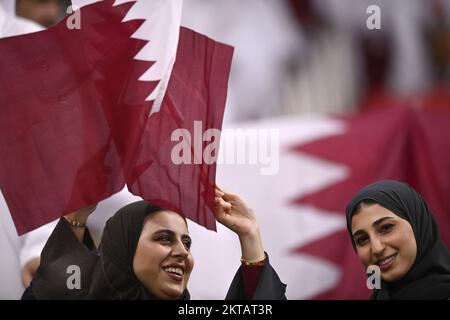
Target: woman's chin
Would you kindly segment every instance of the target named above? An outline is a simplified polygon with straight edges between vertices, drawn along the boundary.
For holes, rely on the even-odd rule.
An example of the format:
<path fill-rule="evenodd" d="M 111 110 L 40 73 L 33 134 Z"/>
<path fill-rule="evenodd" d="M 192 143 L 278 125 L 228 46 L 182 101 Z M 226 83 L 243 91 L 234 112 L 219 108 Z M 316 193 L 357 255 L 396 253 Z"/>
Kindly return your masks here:
<path fill-rule="evenodd" d="M 390 282 L 395 282 L 399 280 L 403 277 L 403 275 L 395 270 L 390 270 L 389 272 L 383 273 L 381 275 L 381 279 L 385 282 L 389 283 Z"/>
<path fill-rule="evenodd" d="M 168 285 L 160 291 L 162 291 L 162 296 L 164 297 L 159 297 L 163 299 L 174 300 L 179 299 L 182 295 L 184 291 L 181 287 L 177 286 L 176 287 L 172 285 Z"/>

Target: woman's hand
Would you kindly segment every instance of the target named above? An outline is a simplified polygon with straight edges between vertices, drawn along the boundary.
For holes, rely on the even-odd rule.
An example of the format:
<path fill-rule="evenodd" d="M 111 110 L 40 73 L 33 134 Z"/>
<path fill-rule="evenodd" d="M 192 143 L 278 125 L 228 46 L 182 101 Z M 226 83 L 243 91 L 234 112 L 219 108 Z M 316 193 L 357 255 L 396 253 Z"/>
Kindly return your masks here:
<path fill-rule="evenodd" d="M 41 258 L 37 257 L 30 260 L 26 263 L 22 269 L 22 281 L 24 288 L 28 288 L 39 266 L 40 263 L 40 259 Z"/>
<path fill-rule="evenodd" d="M 242 257 L 243 259 L 254 262 L 264 260 L 265 255 L 263 247 L 258 224 L 255 215 L 253 211 L 240 196 L 225 191 L 217 187 L 215 193 L 215 215 L 218 222 L 219 222 L 237 234 L 241 243 Z"/>

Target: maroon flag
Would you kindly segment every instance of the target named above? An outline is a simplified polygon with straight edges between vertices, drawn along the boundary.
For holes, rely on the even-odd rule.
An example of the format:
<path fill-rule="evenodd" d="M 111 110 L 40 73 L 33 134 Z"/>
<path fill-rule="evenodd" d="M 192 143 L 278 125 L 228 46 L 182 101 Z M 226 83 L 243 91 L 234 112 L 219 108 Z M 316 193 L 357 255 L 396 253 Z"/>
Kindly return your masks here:
<path fill-rule="evenodd" d="M 106 0 L 81 8 L 82 28 L 72 30 L 67 29 L 65 20 L 48 31 L 0 40 L 0 186 L 19 234 L 32 230 L 62 215 L 102 200 L 119 191 L 126 183 L 132 192 L 148 200 L 163 204 L 210 228 L 214 228 L 213 208 L 215 164 L 178 165 L 171 161 L 170 150 L 177 143 L 170 139 L 172 131 L 178 128 L 193 131 L 193 120 L 202 122 L 204 129 L 221 128 L 232 49 L 185 28 L 181 29 L 176 60 L 160 111 L 151 113 L 152 103 L 145 100 L 157 85 L 157 81 L 139 81 L 140 77 L 152 66 L 152 62 L 133 59 L 145 45 L 160 45 L 156 42 L 135 39 L 131 37 L 145 21 L 141 20 L 122 21 L 134 2 L 113 6 L 114 1 Z"/>
<path fill-rule="evenodd" d="M 132 177 L 127 183 L 131 192 L 152 202 L 181 213 L 209 229 L 215 229 L 215 218 L 213 214 L 216 167 L 211 161 L 217 159 L 219 136 L 212 133 L 221 128 L 226 97 L 228 76 L 233 50 L 185 28 L 181 28 L 177 57 L 167 91 L 160 112 L 153 114 L 148 120 L 140 147 L 139 154 Z M 185 148 L 178 151 L 174 147 L 181 144 Z M 173 157 L 185 160 L 181 163 Z M 171 136 L 176 131 L 179 135 Z"/>

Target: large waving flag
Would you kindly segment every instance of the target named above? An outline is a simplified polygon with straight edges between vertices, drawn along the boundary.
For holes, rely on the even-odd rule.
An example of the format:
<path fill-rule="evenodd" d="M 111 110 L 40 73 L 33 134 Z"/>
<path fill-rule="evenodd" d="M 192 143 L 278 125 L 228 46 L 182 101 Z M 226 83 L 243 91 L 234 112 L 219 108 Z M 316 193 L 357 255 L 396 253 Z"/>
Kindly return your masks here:
<path fill-rule="evenodd" d="M 170 140 L 173 129 L 184 129 L 193 133 L 194 121 L 201 121 L 204 129 L 221 129 L 232 49 L 185 28 L 179 28 L 182 0 L 120 0 L 89 1 L 73 1 L 82 8 L 51 29 L 29 35 L 0 40 L 0 111 L 0 185 L 19 234 L 32 230 L 62 215 L 99 201 L 119 191 L 127 184 L 131 191 L 147 200 L 165 205 L 210 228 L 215 228 L 213 213 L 215 165 L 203 162 L 185 166 L 175 165 L 170 156 L 170 149 L 177 143 Z"/>

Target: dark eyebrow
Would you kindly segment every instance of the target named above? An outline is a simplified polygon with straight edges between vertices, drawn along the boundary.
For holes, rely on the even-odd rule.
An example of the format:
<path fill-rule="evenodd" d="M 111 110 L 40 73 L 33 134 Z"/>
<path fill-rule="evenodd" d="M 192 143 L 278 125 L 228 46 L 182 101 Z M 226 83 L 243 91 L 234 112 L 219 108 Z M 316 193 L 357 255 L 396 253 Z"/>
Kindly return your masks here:
<path fill-rule="evenodd" d="M 167 229 L 162 229 L 155 231 L 153 234 L 153 236 L 156 236 L 162 234 L 168 234 L 172 237 L 173 236 L 175 236 L 175 232 L 171 230 Z M 186 234 L 184 234 L 180 237 L 183 239 L 189 239 L 192 243 L 192 240 L 190 236 Z"/>
<path fill-rule="evenodd" d="M 176 234 L 171 230 L 167 229 L 161 229 L 156 231 L 152 234 L 155 235 L 164 234 L 168 233 L 172 236 Z"/>
<path fill-rule="evenodd" d="M 374 221 L 372 225 L 376 227 L 380 225 L 380 224 L 386 220 L 393 219 L 395 218 L 390 216 L 389 216 L 378 219 L 379 220 Z M 353 233 L 353 237 L 358 236 L 356 235 L 364 234 L 364 231 L 362 230 L 358 230 Z"/>

